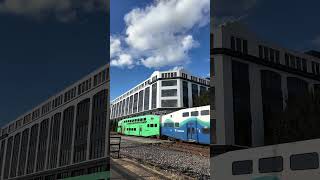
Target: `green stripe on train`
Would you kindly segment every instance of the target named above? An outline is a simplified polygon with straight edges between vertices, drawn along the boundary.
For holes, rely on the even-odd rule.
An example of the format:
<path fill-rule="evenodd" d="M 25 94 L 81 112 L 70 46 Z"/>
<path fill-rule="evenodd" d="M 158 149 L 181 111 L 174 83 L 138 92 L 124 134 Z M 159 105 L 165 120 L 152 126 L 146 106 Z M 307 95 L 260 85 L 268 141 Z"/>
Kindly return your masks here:
<path fill-rule="evenodd" d="M 109 171 L 105 171 L 103 172 L 93 173 L 91 174 L 79 176 L 67 178 L 62 179 L 64 180 L 108 180 L 110 177 L 110 173 Z"/>
<path fill-rule="evenodd" d="M 118 122 L 118 127 L 117 132 L 126 135 L 141 136 L 145 137 L 152 136 L 159 136 L 160 134 L 160 116 L 152 115 L 147 115 L 145 116 L 139 116 L 131 118 L 124 119 Z"/>
<path fill-rule="evenodd" d="M 201 125 L 201 126 L 205 126 L 210 127 L 210 122 L 204 121 L 198 118 L 197 119 L 197 123 Z M 179 123 L 180 128 L 182 126 L 183 126 L 189 122 L 195 120 L 195 118 L 188 118 Z M 173 120 L 171 119 L 168 119 L 164 120 L 164 123 L 173 123 Z"/>

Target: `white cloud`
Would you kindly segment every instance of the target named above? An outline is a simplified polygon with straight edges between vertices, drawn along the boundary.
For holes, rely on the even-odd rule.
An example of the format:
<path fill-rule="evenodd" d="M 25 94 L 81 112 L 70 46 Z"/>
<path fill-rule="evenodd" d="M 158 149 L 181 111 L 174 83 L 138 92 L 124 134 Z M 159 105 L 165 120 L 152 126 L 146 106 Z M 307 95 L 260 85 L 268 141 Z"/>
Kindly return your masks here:
<path fill-rule="evenodd" d="M 120 39 L 116 38 L 117 37 L 110 36 L 110 56 L 111 58 L 115 56 L 120 52 L 121 52 L 121 43 Z"/>
<path fill-rule="evenodd" d="M 68 22 L 76 18 L 79 11 L 88 12 L 92 12 L 98 10 L 103 10 L 107 9 L 107 5 L 106 0 L 4 0 L 0 2 L 0 13 L 6 13 L 24 16 L 36 18 L 40 18 L 53 16 L 58 20 L 62 22 Z"/>
<path fill-rule="evenodd" d="M 119 67 L 120 68 L 124 68 L 126 67 L 130 69 L 134 67 L 134 62 L 131 55 L 129 54 L 120 54 L 116 59 L 112 59 L 110 63 L 111 66 Z"/>
<path fill-rule="evenodd" d="M 176 66 L 185 64 L 190 61 L 189 54 L 190 50 L 200 45 L 191 35 L 191 31 L 196 28 L 200 28 L 206 25 L 210 22 L 210 0 L 157 0 L 152 4 L 143 8 L 136 8 L 130 11 L 124 18 L 126 25 L 125 34 L 123 38 L 126 45 L 125 53 L 134 52 L 133 56 L 136 62 L 135 64 L 141 64 L 149 68 L 158 68 L 166 66 Z"/>

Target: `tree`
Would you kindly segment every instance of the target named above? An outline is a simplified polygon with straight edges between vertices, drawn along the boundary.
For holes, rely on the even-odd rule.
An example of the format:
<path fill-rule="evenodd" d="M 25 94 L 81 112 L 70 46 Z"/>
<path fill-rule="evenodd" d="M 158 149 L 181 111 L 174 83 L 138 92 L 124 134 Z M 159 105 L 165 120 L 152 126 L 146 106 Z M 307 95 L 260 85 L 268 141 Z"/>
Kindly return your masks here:
<path fill-rule="evenodd" d="M 291 142 L 311 139 L 320 138 L 320 94 L 314 94 L 308 93 L 304 95 L 290 100 L 286 100 L 287 105 L 284 111 L 280 113 L 274 114 L 272 117 L 272 122 L 274 122 L 274 128 L 272 137 L 274 144 Z"/>
<path fill-rule="evenodd" d="M 210 92 L 209 90 L 204 92 L 199 96 L 197 96 L 194 100 L 194 107 L 196 107 L 210 105 L 211 101 L 210 103 Z"/>

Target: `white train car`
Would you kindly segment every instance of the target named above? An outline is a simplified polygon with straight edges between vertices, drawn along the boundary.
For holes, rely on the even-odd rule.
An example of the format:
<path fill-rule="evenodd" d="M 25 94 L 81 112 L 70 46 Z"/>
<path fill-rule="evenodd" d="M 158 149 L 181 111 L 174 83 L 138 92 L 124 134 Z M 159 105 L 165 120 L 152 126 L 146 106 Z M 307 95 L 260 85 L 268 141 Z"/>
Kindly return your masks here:
<path fill-rule="evenodd" d="M 320 139 L 314 139 L 316 140 L 311 140 L 268 146 L 247 149 L 228 152 L 211 158 L 211 179 L 214 180 L 320 180 L 319 158 L 320 148 Z"/>
<path fill-rule="evenodd" d="M 171 138 L 184 141 L 193 142 L 204 144 L 210 144 L 210 106 L 209 105 L 205 106 L 188 108 L 173 112 L 169 114 L 161 116 L 161 135 Z"/>

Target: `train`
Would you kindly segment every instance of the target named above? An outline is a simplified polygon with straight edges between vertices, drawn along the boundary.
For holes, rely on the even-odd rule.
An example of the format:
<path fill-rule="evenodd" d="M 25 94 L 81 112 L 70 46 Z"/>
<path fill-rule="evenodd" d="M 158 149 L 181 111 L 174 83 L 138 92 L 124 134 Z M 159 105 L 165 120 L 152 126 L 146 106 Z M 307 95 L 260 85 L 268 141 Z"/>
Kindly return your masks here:
<path fill-rule="evenodd" d="M 182 109 L 162 116 L 156 115 L 147 115 L 134 117 L 123 119 L 118 122 L 117 132 L 124 135 L 135 136 L 148 137 L 152 137 L 152 136 L 188 142 L 192 142 L 202 144 L 210 144 L 210 105 L 206 106 L 197 107 Z"/>
<path fill-rule="evenodd" d="M 289 180 L 300 180 L 304 179 L 309 180 L 319 180 L 320 178 L 319 160 L 320 146 L 320 139 L 315 139 L 311 140 L 308 140 L 260 147 L 231 151 L 211 158 L 210 162 L 211 166 L 211 177 L 215 180 Z"/>

